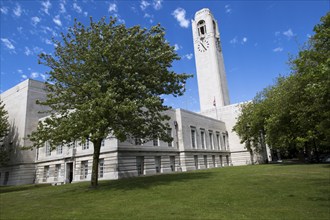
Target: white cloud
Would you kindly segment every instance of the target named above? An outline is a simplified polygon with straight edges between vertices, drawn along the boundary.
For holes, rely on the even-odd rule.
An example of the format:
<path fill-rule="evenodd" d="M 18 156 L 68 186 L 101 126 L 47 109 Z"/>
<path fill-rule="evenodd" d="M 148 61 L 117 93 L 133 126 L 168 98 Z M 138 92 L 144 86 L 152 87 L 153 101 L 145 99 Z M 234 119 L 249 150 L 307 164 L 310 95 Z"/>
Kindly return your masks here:
<path fill-rule="evenodd" d="M 229 43 L 234 44 L 238 43 L 237 36 L 234 37 L 234 38 L 229 41 L 231 42 Z"/>
<path fill-rule="evenodd" d="M 56 15 L 53 19 L 53 21 L 56 25 L 61 26 L 62 26 L 62 23 L 60 19 L 59 15 Z"/>
<path fill-rule="evenodd" d="M 88 13 L 89 12 L 85 12 L 83 13 L 86 18 L 88 14 Z"/>
<path fill-rule="evenodd" d="M 245 44 L 246 43 L 248 39 L 245 37 L 243 37 L 241 43 L 241 44 Z"/>
<path fill-rule="evenodd" d="M 288 40 L 289 39 L 294 36 L 294 34 L 291 29 L 287 29 L 289 30 L 283 32 L 283 36 L 284 34 L 287 38 L 288 36 Z"/>
<path fill-rule="evenodd" d="M 35 54 L 44 53 L 44 49 L 36 46 L 37 47 L 33 47 L 33 51 Z"/>
<path fill-rule="evenodd" d="M 49 0 L 48 0 L 44 2 L 41 2 L 42 6 L 43 6 L 42 11 L 47 14 L 49 15 L 49 9 L 50 9 L 52 4 L 51 4 Z"/>
<path fill-rule="evenodd" d="M 38 17 L 32 17 L 31 19 L 33 27 L 34 26 L 35 26 L 42 20 Z"/>
<path fill-rule="evenodd" d="M 20 33 L 22 33 L 22 31 L 23 27 L 19 26 L 21 27 L 17 27 L 17 31 Z"/>
<path fill-rule="evenodd" d="M 26 56 L 33 55 L 33 52 L 27 47 L 25 47 L 25 52 L 24 52 Z"/>
<path fill-rule="evenodd" d="M 182 47 L 177 44 L 174 44 L 174 50 L 176 51 L 180 49 Z"/>
<path fill-rule="evenodd" d="M 8 7 L 1 7 L 0 9 L 1 13 L 6 14 L 8 14 Z"/>
<path fill-rule="evenodd" d="M 48 39 L 44 39 L 44 42 L 49 45 L 53 45 L 53 42 L 52 41 Z"/>
<path fill-rule="evenodd" d="M 162 4 L 163 0 L 154 0 L 153 3 L 153 8 L 156 10 L 160 10 L 162 8 Z"/>
<path fill-rule="evenodd" d="M 189 54 L 187 54 L 182 57 L 189 59 L 187 60 L 191 60 L 193 58 L 193 54 L 191 53 Z"/>
<path fill-rule="evenodd" d="M 118 11 L 116 3 L 110 3 L 109 5 L 108 12 L 111 12 L 109 13 L 113 12 L 117 12 Z"/>
<path fill-rule="evenodd" d="M 283 51 L 283 48 L 281 47 L 276 47 L 278 48 L 274 48 L 273 51 L 274 52 L 279 52 Z"/>
<path fill-rule="evenodd" d="M 34 79 L 39 77 L 39 73 L 37 72 L 32 72 L 30 75 L 31 78 Z"/>
<path fill-rule="evenodd" d="M 45 82 L 47 78 L 45 74 L 40 74 L 41 77 Z"/>
<path fill-rule="evenodd" d="M 280 31 L 276 31 L 275 34 L 275 36 L 279 36 L 280 35 Z"/>
<path fill-rule="evenodd" d="M 27 79 L 27 75 L 24 74 L 20 76 L 24 79 Z"/>
<path fill-rule="evenodd" d="M 181 27 L 186 28 L 190 27 L 189 26 L 190 21 L 185 18 L 186 13 L 185 9 L 181 8 L 177 8 L 172 14 L 176 19 L 179 23 Z"/>
<path fill-rule="evenodd" d="M 232 10 L 229 4 L 225 5 L 225 11 L 228 15 L 229 14 L 233 11 Z"/>
<path fill-rule="evenodd" d="M 150 7 L 150 3 L 148 1 L 144 0 L 143 0 L 140 2 L 140 6 L 141 10 L 143 10 L 144 11 L 149 5 Z"/>
<path fill-rule="evenodd" d="M 22 9 L 20 5 L 17 3 L 16 2 L 16 6 L 13 10 L 13 12 L 16 17 L 20 17 L 22 13 Z"/>
<path fill-rule="evenodd" d="M 21 74 L 22 73 L 24 72 L 20 69 L 18 69 L 17 72 Z"/>
<path fill-rule="evenodd" d="M 150 23 L 153 23 L 153 20 L 154 16 L 147 13 L 145 13 L 144 16 L 144 18 L 148 18 Z"/>
<path fill-rule="evenodd" d="M 120 18 L 120 15 L 115 13 L 115 14 L 112 15 L 115 17 L 116 17 L 118 22 L 121 23 L 125 23 L 125 20 Z"/>
<path fill-rule="evenodd" d="M 81 7 L 76 3 L 73 3 L 73 8 L 77 13 L 81 13 L 82 11 Z"/>
<path fill-rule="evenodd" d="M 63 13 L 67 12 L 66 11 L 65 5 L 62 3 L 60 3 L 60 11 L 58 12 Z"/>
<path fill-rule="evenodd" d="M 6 47 L 11 50 L 14 50 L 16 48 L 14 46 L 9 39 L 5 38 L 1 38 L 1 40 Z"/>

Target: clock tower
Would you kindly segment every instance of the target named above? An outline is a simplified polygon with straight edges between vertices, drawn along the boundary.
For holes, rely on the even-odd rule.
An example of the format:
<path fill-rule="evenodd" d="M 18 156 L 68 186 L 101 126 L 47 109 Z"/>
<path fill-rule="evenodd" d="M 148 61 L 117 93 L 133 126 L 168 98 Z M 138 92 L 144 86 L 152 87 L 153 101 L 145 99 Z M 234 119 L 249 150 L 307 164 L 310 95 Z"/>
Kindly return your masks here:
<path fill-rule="evenodd" d="M 212 109 L 230 104 L 225 70 L 218 26 L 217 22 L 214 18 L 209 9 L 205 8 L 196 12 L 195 18 L 192 22 L 192 28 L 194 44 L 194 49 L 199 92 L 200 106 L 200 111 L 203 112 Z"/>

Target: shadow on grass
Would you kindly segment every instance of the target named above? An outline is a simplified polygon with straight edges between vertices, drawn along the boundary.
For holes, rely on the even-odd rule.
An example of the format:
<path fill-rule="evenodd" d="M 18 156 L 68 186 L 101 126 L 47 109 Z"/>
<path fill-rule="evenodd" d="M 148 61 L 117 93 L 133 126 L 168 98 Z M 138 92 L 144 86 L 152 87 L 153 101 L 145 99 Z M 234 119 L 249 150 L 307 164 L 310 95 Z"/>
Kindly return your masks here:
<path fill-rule="evenodd" d="M 35 185 L 31 185 L 15 186 L 1 186 L 0 189 L 0 194 L 4 193 L 13 192 L 29 190 L 38 189 L 38 188 L 50 186 L 50 184 L 33 184 Z"/>
<path fill-rule="evenodd" d="M 214 174 L 211 172 L 197 171 L 197 172 L 178 173 L 170 174 L 165 174 L 149 176 L 136 177 L 132 178 L 122 179 L 110 181 L 100 181 L 98 189 L 101 190 L 105 190 L 109 189 L 116 190 L 122 190 L 124 191 L 138 189 L 146 189 L 162 185 L 169 185 L 173 183 L 186 183 L 192 181 L 209 178 Z"/>

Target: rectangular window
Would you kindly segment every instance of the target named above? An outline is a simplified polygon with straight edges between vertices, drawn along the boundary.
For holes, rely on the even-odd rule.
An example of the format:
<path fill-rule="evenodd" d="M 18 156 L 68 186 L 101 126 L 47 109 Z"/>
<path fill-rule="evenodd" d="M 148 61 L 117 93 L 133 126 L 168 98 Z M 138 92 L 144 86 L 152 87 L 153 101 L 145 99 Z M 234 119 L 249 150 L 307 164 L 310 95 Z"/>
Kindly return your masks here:
<path fill-rule="evenodd" d="M 202 149 L 205 149 L 205 131 L 203 130 L 201 130 L 201 145 Z"/>
<path fill-rule="evenodd" d="M 47 180 L 49 176 L 49 166 L 44 166 L 43 181 L 43 182 L 47 182 Z"/>
<path fill-rule="evenodd" d="M 139 176 L 144 174 L 144 157 L 142 156 L 137 156 L 136 159 L 137 172 Z"/>
<path fill-rule="evenodd" d="M 205 168 L 208 168 L 207 155 L 204 155 L 204 164 Z"/>
<path fill-rule="evenodd" d="M 223 150 L 226 150 L 226 141 L 227 143 L 226 139 L 226 135 L 224 134 L 223 134 Z"/>
<path fill-rule="evenodd" d="M 99 176 L 98 174 L 99 178 L 103 178 L 104 174 L 104 159 L 99 159 L 99 170 L 98 168 L 99 172 Z"/>
<path fill-rule="evenodd" d="M 213 135 L 213 133 L 211 130 L 209 133 L 209 139 L 210 149 L 214 149 Z"/>
<path fill-rule="evenodd" d="M 173 129 L 169 128 L 167 130 L 167 135 L 171 137 L 172 137 L 172 130 Z M 172 147 L 173 145 L 171 140 L 169 143 L 168 141 L 168 147 Z"/>
<path fill-rule="evenodd" d="M 56 164 L 55 166 L 54 181 L 58 181 L 59 177 L 60 177 L 61 165 L 62 164 Z"/>
<path fill-rule="evenodd" d="M 226 165 L 229 166 L 229 157 L 230 156 L 226 155 Z"/>
<path fill-rule="evenodd" d="M 160 156 L 156 156 L 155 159 L 155 165 L 156 173 L 160 173 L 161 171 L 161 157 Z"/>
<path fill-rule="evenodd" d="M 191 128 L 191 134 L 192 148 L 195 149 L 196 147 L 196 129 L 195 128 Z"/>
<path fill-rule="evenodd" d="M 9 172 L 5 172 L 4 180 L 3 184 L 6 185 L 7 185 L 9 178 Z"/>
<path fill-rule="evenodd" d="M 197 171 L 198 167 L 198 155 L 194 155 L 194 160 L 195 168 Z"/>
<path fill-rule="evenodd" d="M 218 150 L 221 150 L 220 135 L 217 131 L 216 135 L 217 147 Z"/>
<path fill-rule="evenodd" d="M 212 155 L 212 159 L 213 167 L 216 167 L 215 159 L 215 155 Z"/>
<path fill-rule="evenodd" d="M 82 149 L 84 150 L 89 149 L 89 141 L 90 143 L 89 138 L 88 138 L 84 141 L 86 142 L 82 144 Z"/>
<path fill-rule="evenodd" d="M 175 172 L 175 156 L 170 156 L 170 163 L 171 171 L 174 172 Z"/>
<path fill-rule="evenodd" d="M 86 179 L 88 176 L 88 161 L 82 161 L 81 164 L 81 179 Z"/>
<path fill-rule="evenodd" d="M 46 150 L 45 151 L 46 156 L 51 156 L 51 147 L 48 141 L 45 143 Z"/>
<path fill-rule="evenodd" d="M 220 167 L 224 166 L 223 165 L 223 162 L 222 155 L 219 156 L 220 162 Z"/>
<path fill-rule="evenodd" d="M 154 138 L 153 141 L 153 146 L 159 146 L 159 142 L 158 138 Z"/>
<path fill-rule="evenodd" d="M 56 151 L 58 155 L 62 154 L 63 150 L 63 145 L 59 145 L 56 147 Z"/>

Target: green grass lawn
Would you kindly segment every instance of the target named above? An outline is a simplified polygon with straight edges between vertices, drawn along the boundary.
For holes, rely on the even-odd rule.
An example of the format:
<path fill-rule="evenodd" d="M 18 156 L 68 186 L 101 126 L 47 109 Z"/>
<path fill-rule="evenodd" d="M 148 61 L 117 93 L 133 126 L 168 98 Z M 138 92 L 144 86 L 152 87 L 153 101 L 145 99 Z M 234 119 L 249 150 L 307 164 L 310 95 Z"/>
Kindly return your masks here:
<path fill-rule="evenodd" d="M 51 186 L 33 185 L 13 187 L 0 187 L 0 219 L 149 219 L 255 219 L 330 219 L 330 165 L 320 164 L 316 165 L 264 165 L 233 167 L 222 168 L 190 172 L 108 181 L 101 181 L 99 189 L 90 191 L 88 182 L 58 186 Z"/>

